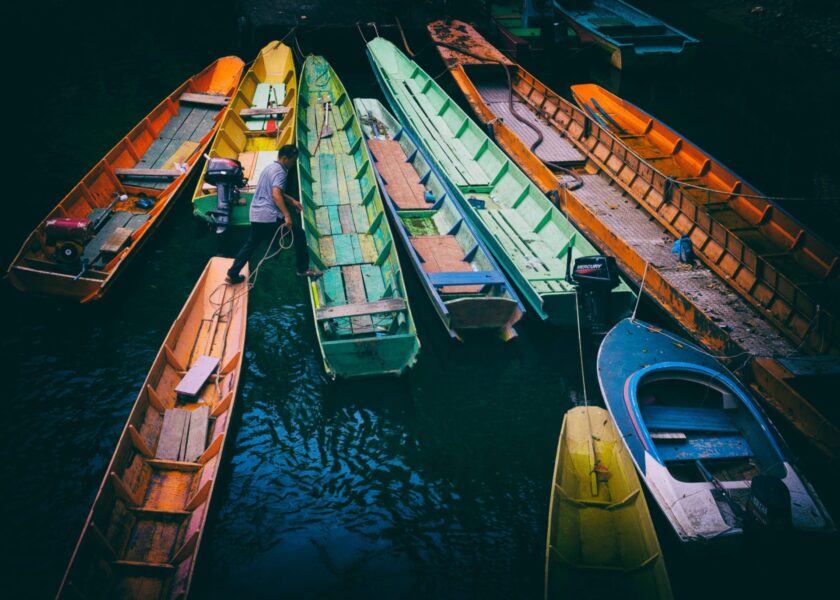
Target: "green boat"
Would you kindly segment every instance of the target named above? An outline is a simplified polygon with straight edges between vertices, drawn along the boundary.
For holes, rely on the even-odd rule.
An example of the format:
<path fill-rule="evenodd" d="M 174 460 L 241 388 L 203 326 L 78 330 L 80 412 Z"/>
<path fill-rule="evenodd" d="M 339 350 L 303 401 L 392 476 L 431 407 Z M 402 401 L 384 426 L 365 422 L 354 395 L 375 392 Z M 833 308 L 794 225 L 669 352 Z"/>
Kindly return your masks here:
<path fill-rule="evenodd" d="M 569 281 L 569 267 L 575 259 L 599 253 L 537 187 L 440 87 L 431 77 L 387 40 L 376 38 L 367 44 L 368 55 L 387 100 L 403 125 L 412 131 L 438 169 L 449 181 L 459 203 L 463 206 L 482 238 L 535 311 L 543 319 L 564 327 L 576 327 L 577 321 L 575 285 Z M 634 299 L 633 292 L 621 281 L 609 295 L 606 318 L 612 322 L 628 315 Z"/>
<path fill-rule="evenodd" d="M 305 60 L 299 87 L 297 120 L 298 174 L 301 201 L 304 208 L 302 218 L 311 265 L 323 274 L 308 280 L 317 334 L 327 374 L 341 378 L 386 374 L 398 375 L 415 363 L 420 346 L 410 310 L 399 263 L 366 146 L 352 104 L 341 82 L 323 57 L 311 56 Z"/>

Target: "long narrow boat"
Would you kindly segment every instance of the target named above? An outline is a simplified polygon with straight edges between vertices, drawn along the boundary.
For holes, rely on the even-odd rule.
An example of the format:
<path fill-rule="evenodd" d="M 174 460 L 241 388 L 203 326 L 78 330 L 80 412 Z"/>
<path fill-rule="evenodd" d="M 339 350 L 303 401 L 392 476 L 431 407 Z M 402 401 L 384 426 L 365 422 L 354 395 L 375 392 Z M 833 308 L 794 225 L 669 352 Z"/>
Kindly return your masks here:
<path fill-rule="evenodd" d="M 653 174 L 634 182 L 636 194 L 654 197 L 645 206 L 660 220 L 692 237 L 698 253 L 716 263 L 740 293 L 767 313 L 770 318 L 797 343 L 808 344 L 816 353 L 840 353 L 840 252 L 709 154 L 639 108 L 594 84 L 572 86 L 572 92 L 579 105 L 608 131 L 642 163 L 635 169 L 631 167 L 628 171 L 644 170 Z"/>
<path fill-rule="evenodd" d="M 576 407 L 566 413 L 559 438 L 550 501 L 545 568 L 545 598 L 603 598 L 606 590 L 621 590 L 621 596 L 630 599 L 670 599 L 672 593 L 660 546 L 634 465 L 607 411 L 598 407 Z"/>
<path fill-rule="evenodd" d="M 809 484 L 802 478 L 788 460 L 767 420 L 755 405 L 746 389 L 711 355 L 681 338 L 646 323 L 625 319 L 605 337 L 598 354 L 597 373 L 605 402 L 644 482 L 681 540 L 686 542 L 740 534 L 745 526 L 766 520 L 770 525 L 789 526 L 805 532 L 833 532 L 834 524 Z"/>
<path fill-rule="evenodd" d="M 327 373 L 335 378 L 385 374 L 400 374 L 414 363 L 420 347 L 410 309 L 399 262 L 366 145 L 352 104 L 341 82 L 323 56 L 310 56 L 305 60 L 299 88 L 297 124 L 298 170 L 301 200 L 304 208 L 302 217 L 311 264 L 323 274 L 308 279 L 317 335 Z"/>
<path fill-rule="evenodd" d="M 443 90 L 431 77 L 387 40 L 377 37 L 367 44 L 368 55 L 387 99 L 402 123 L 411 130 L 441 174 L 448 179 L 452 189 L 482 238 L 539 316 L 561 326 L 573 327 L 577 324 L 575 287 L 569 280 L 569 266 L 575 258 L 598 254 L 595 249 L 551 202 Z M 609 320 L 616 320 L 629 312 L 633 293 L 621 282 L 609 295 Z"/>
<path fill-rule="evenodd" d="M 248 225 L 250 202 L 259 177 L 265 167 L 275 160 L 280 147 L 295 142 L 295 120 L 294 113 L 297 96 L 297 80 L 291 48 L 274 40 L 262 49 L 242 79 L 221 121 L 218 133 L 208 153 L 211 158 L 225 158 L 240 161 L 246 183 L 230 212 L 229 225 Z M 217 223 L 218 200 L 216 186 L 207 183 L 203 172 L 193 195 L 194 214 L 213 224 Z"/>
<path fill-rule="evenodd" d="M 216 130 L 220 116 L 240 79 L 244 65 L 238 57 L 226 57 L 218 60 L 177 88 L 105 155 L 44 219 L 28 237 L 7 271 L 8 280 L 19 290 L 74 298 L 83 303 L 100 298 L 152 234 L 168 211 L 174 199 L 185 184 Z"/>
<path fill-rule="evenodd" d="M 821 340 L 828 339 L 828 319 L 810 317 L 810 330 L 793 342 L 777 330 L 764 312 L 740 297 L 711 255 L 706 265 L 697 264 L 688 272 L 675 259 L 670 249 L 683 230 L 649 218 L 648 212 L 637 209 L 647 201 L 648 183 L 653 178 L 660 190 L 666 181 L 622 145 L 616 136 L 579 108 L 558 95 L 517 64 L 511 62 L 467 23 L 436 21 L 427 27 L 452 75 L 478 119 L 511 158 L 545 194 L 555 194 L 554 199 L 577 228 L 605 252 L 613 254 L 625 275 L 640 287 L 687 332 L 711 352 L 741 357 L 744 352 L 755 356 L 741 374 L 774 412 L 794 425 L 806 439 L 833 461 L 840 460 L 840 427 L 828 416 L 834 412 L 820 390 L 823 380 L 819 374 L 828 366 L 821 358 L 811 365 L 809 357 L 795 357 L 796 353 L 820 352 Z M 789 287 L 770 269 L 755 269 L 756 261 L 750 259 L 747 248 L 736 271 L 763 279 L 757 290 L 773 289 L 776 306 L 782 302 Z M 716 247 L 728 247 L 734 242 L 715 228 Z M 801 304 L 792 323 L 811 315 L 808 304 Z M 669 219 L 684 225 L 691 222 L 686 212 L 676 220 L 671 213 Z M 510 71 L 512 91 L 502 66 Z M 662 195 L 654 189 L 650 194 L 654 201 Z M 665 203 L 662 208 L 669 211 L 674 203 Z M 698 226 L 693 235 L 704 231 Z M 701 210 L 691 214 L 707 214 Z"/>
<path fill-rule="evenodd" d="M 224 277 L 233 260 L 215 257 L 210 260 L 159 350 L 118 442 L 63 579 L 58 598 L 187 598 L 231 417 L 244 355 L 248 290 L 247 284 L 227 285 Z"/>
<path fill-rule="evenodd" d="M 554 0 L 553 4 L 556 10 L 574 30 L 582 43 L 594 43 L 607 53 L 611 64 L 619 69 L 656 62 L 678 55 L 698 44 L 698 40 L 621 0 Z"/>
<path fill-rule="evenodd" d="M 459 338 L 464 330 L 495 330 L 506 340 L 516 336 L 513 326 L 523 316 L 524 308 L 497 263 L 481 241 L 452 193 L 409 134 L 378 100 L 355 98 L 354 102 L 384 200 L 399 237 L 436 311 L 452 337 Z"/>
<path fill-rule="evenodd" d="M 530 53 L 532 44 L 539 41 L 542 35 L 541 21 L 545 20 L 534 7 L 532 2 L 502 0 L 504 1 L 489 2 L 491 17 L 499 37 L 502 41 L 504 50 L 516 59 L 521 60 L 527 57 Z M 550 12 L 551 7 L 547 7 Z"/>

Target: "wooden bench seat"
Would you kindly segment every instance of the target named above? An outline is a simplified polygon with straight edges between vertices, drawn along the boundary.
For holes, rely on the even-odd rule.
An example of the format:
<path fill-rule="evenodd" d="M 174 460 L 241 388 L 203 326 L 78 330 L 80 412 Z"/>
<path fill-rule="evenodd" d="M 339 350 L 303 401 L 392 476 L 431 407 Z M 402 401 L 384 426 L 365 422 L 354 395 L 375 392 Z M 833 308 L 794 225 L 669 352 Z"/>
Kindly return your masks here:
<path fill-rule="evenodd" d="M 279 107 L 263 108 L 249 108 L 240 110 L 239 114 L 241 117 L 272 116 L 283 115 L 289 113 L 291 109 L 285 106 L 277 106 Z"/>
<path fill-rule="evenodd" d="M 200 394 L 203 387 L 218 367 L 220 362 L 218 358 L 202 355 L 195 362 L 189 369 L 178 384 L 175 391 L 179 400 L 184 401 L 189 401 L 193 400 Z"/>
<path fill-rule="evenodd" d="M 680 432 L 691 431 L 700 431 L 730 433 L 737 433 L 738 430 L 730 416 L 724 409 L 689 407 L 655 406 L 640 406 L 641 414 L 647 428 L 655 430 L 664 430 Z"/>
<path fill-rule="evenodd" d="M 745 438 L 739 435 L 723 435 L 719 436 L 690 436 L 685 439 L 657 440 L 656 449 L 663 461 L 669 462 L 745 458 L 749 458 L 753 454 Z"/>
<path fill-rule="evenodd" d="M 453 272 L 433 272 L 429 273 L 429 277 L 432 284 L 437 287 L 450 286 L 478 285 L 485 286 L 483 285 L 505 284 L 505 277 L 497 271 L 455 271 Z"/>
<path fill-rule="evenodd" d="M 401 298 L 392 298 L 358 304 L 349 304 L 337 306 L 320 308 L 316 312 L 316 317 L 318 321 L 339 318 L 378 314 L 402 311 L 407 309 L 405 301 Z"/>
<path fill-rule="evenodd" d="M 187 103 L 200 104 L 223 107 L 227 105 L 230 99 L 229 97 L 220 95 L 197 93 L 183 93 L 178 100 L 182 103 Z"/>
<path fill-rule="evenodd" d="M 176 178 L 183 173 L 179 170 L 175 169 L 131 168 L 115 168 L 115 173 L 119 178 L 130 177 L 138 177 L 159 178 L 172 179 Z"/>

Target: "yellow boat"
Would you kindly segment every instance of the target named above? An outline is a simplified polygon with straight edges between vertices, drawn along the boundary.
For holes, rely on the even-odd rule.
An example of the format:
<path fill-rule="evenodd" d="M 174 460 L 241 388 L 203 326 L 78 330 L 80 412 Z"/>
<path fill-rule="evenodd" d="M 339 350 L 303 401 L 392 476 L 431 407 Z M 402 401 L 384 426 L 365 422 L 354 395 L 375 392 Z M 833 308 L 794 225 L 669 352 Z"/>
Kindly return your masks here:
<path fill-rule="evenodd" d="M 624 598 L 673 598 L 661 551 L 634 465 L 607 411 L 597 407 L 576 407 L 567 412 L 563 422 L 556 457 L 549 513 L 545 569 L 545 598 L 600 598 L 620 592 Z"/>
<path fill-rule="evenodd" d="M 227 225 L 247 225 L 250 202 L 259 176 L 266 166 L 276 159 L 278 148 L 295 142 L 295 122 L 294 113 L 297 94 L 296 73 L 291 48 L 277 41 L 272 41 L 260 51 L 249 70 L 244 75 L 237 90 L 224 115 L 217 135 L 208 154 L 212 158 L 224 158 L 236 160 L 241 163 L 245 185 L 240 191 L 238 199 L 234 199 L 227 223 L 219 219 L 216 188 L 205 181 L 205 172 L 199 179 L 193 197 L 194 214 L 218 227 L 220 234 Z"/>

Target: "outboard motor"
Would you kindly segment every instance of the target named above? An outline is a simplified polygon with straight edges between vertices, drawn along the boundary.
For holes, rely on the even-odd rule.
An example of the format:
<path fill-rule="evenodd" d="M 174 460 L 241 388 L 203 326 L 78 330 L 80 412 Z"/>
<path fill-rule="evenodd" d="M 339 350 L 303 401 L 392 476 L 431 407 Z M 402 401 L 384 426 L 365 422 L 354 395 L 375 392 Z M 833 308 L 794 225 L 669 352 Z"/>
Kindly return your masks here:
<path fill-rule="evenodd" d="M 610 305 L 610 292 L 619 285 L 618 269 L 614 258 L 600 255 L 576 258 L 573 270 L 570 274 L 571 260 L 571 252 L 567 252 L 567 280 L 575 285 L 579 296 L 580 308 L 583 322 L 588 323 L 592 333 L 600 335 L 606 333 L 610 326 L 608 322 Z"/>
<path fill-rule="evenodd" d="M 766 475 L 757 475 L 751 480 L 750 495 L 747 503 L 744 521 L 744 530 L 753 533 L 765 532 L 763 533 L 783 534 L 789 532 L 792 528 L 792 515 L 790 491 L 781 479 Z"/>
<path fill-rule="evenodd" d="M 84 250 L 84 245 L 91 239 L 93 227 L 92 220 L 85 218 L 58 218 L 46 220 L 44 231 L 46 245 L 55 247 L 54 257 L 57 261 L 67 264 L 74 264 L 79 261 Z"/>
<path fill-rule="evenodd" d="M 226 158 L 209 158 L 204 178 L 205 182 L 216 187 L 217 203 L 217 209 L 208 213 L 212 220 L 211 225 L 218 234 L 225 232 L 229 224 L 232 208 L 238 200 L 240 188 L 245 186 L 244 173 L 243 167 L 238 160 Z"/>

